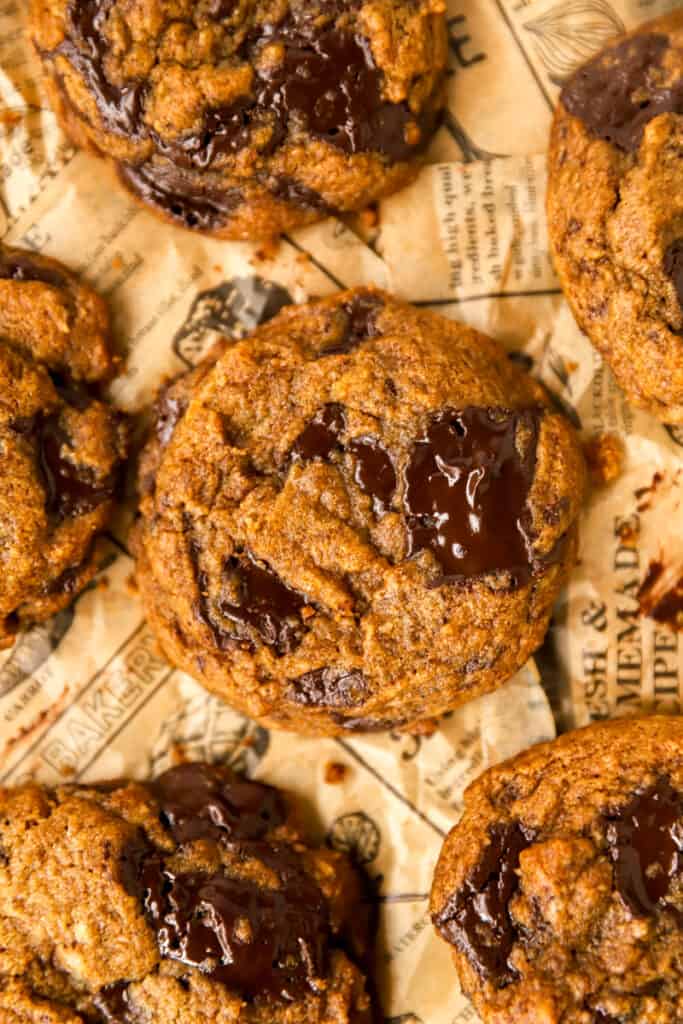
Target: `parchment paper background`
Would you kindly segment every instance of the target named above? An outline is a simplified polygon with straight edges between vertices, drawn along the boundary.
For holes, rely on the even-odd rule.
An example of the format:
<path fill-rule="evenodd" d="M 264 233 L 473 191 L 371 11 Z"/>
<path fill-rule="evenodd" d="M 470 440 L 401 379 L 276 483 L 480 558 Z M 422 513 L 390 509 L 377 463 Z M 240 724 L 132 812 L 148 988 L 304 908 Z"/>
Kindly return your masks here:
<path fill-rule="evenodd" d="M 545 149 L 552 108 L 563 78 L 615 33 L 679 5 L 659 0 L 449 0 L 449 26 L 452 66 L 448 120 L 431 148 L 431 162 L 411 188 L 381 204 L 376 222 L 332 219 L 285 238 L 277 248 L 208 240 L 164 225 L 129 201 L 98 162 L 72 148 L 54 125 L 26 45 L 21 0 L 0 0 L 0 239 L 57 257 L 91 281 L 110 301 L 116 341 L 128 355 L 125 373 L 112 390 L 115 400 L 130 413 L 143 410 L 163 378 L 195 364 L 219 332 L 240 336 L 274 313 L 281 304 L 368 282 L 487 331 L 515 351 L 561 400 L 588 442 L 614 437 L 624 456 L 618 478 L 594 489 L 584 515 L 581 561 L 557 609 L 555 628 L 538 661 L 543 678 L 531 663 L 501 690 L 454 712 L 431 737 L 386 736 L 317 741 L 265 730 L 215 699 L 159 658 L 130 581 L 133 565 L 125 549 L 126 513 L 111 534 L 111 560 L 74 607 L 23 636 L 0 660 L 0 781 L 87 779 L 158 772 L 180 757 L 219 759 L 301 793 L 317 837 L 351 851 L 378 883 L 381 912 L 378 951 L 379 985 L 387 1024 L 454 1024 L 478 1019 L 459 992 L 446 947 L 431 934 L 426 897 L 442 838 L 458 818 L 464 788 L 484 767 L 556 732 L 547 693 L 561 728 L 641 707 L 680 711 L 683 670 L 679 637 L 674 629 L 643 614 L 683 578 L 683 429 L 667 428 L 628 407 L 605 366 L 576 327 L 559 291 L 549 258 L 544 217 Z M 652 563 L 663 565 L 655 592 L 648 598 L 638 593 Z"/>

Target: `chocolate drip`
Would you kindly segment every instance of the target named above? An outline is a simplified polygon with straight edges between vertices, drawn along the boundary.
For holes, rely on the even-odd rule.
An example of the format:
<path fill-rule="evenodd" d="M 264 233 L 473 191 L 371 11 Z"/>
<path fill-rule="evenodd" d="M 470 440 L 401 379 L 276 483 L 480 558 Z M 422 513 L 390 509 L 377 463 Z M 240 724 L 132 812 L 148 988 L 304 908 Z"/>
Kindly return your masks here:
<path fill-rule="evenodd" d="M 614 864 L 614 883 L 624 902 L 636 916 L 648 916 L 653 914 L 665 903 L 671 881 L 683 871 L 683 802 L 680 795 L 671 785 L 667 778 L 660 778 L 654 785 L 634 795 L 629 803 L 615 811 L 605 815 L 607 841 L 611 858 Z"/>
<path fill-rule="evenodd" d="M 520 854 L 533 843 L 533 835 L 518 822 L 492 826 L 489 830 L 490 841 L 481 859 L 441 912 L 434 917 L 434 923 L 444 938 L 463 953 L 484 978 L 500 988 L 515 980 L 517 974 L 508 962 L 517 934 L 508 906 L 518 889 L 518 872 Z"/>
<path fill-rule="evenodd" d="M 461 411 L 446 410 L 433 418 L 424 437 L 415 443 L 405 474 L 404 502 L 409 542 L 409 558 L 422 550 L 430 550 L 444 571 L 442 581 L 460 580 L 493 572 L 509 572 L 516 587 L 529 582 L 534 567 L 527 524 L 528 515 L 527 502 L 535 471 L 535 453 L 541 412 L 534 410 L 514 411 L 469 407 Z M 524 430 L 525 453 L 521 455 L 518 449 L 522 436 Z"/>
<path fill-rule="evenodd" d="M 242 778 L 224 766 L 201 763 L 188 763 L 168 770 L 148 785 L 160 805 L 162 819 L 178 843 L 186 843 L 203 837 L 218 841 L 257 840 L 264 838 L 268 832 L 283 824 L 286 816 L 284 804 L 277 790 L 267 785 Z"/>
<path fill-rule="evenodd" d="M 304 706 L 318 707 L 350 708 L 361 704 L 368 698 L 369 686 L 362 672 L 356 669 L 351 670 L 335 666 L 326 666 L 306 673 L 291 681 L 288 690 L 289 699 Z"/>
<path fill-rule="evenodd" d="M 661 34 L 643 34 L 623 41 L 587 63 L 574 74 L 562 90 L 561 99 L 568 112 L 581 120 L 592 133 L 629 153 L 638 150 L 647 122 L 667 112 L 683 113 L 683 78 L 666 87 L 656 85 L 656 78 L 669 44 L 668 36 Z"/>

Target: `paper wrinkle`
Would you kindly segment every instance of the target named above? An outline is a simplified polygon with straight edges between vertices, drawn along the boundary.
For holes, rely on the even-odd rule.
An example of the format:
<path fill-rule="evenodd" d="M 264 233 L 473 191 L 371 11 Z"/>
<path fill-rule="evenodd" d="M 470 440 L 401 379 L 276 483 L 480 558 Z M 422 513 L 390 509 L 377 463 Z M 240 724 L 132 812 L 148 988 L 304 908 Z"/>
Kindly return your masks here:
<path fill-rule="evenodd" d="M 450 0 L 448 16 L 452 65 L 447 120 L 430 150 L 431 163 L 408 189 L 380 204 L 377 228 L 350 217 L 354 230 L 334 218 L 285 238 L 277 248 L 208 239 L 165 225 L 126 197 L 102 163 L 72 147 L 60 133 L 40 89 L 23 27 L 23 3 L 7 0 L 0 6 L 0 238 L 61 259 L 95 285 L 110 301 L 116 342 L 127 350 L 127 368 L 112 390 L 117 403 L 134 413 L 149 403 L 162 380 L 196 364 L 222 332 L 240 338 L 281 304 L 369 282 L 491 333 L 537 373 L 574 419 L 586 441 L 609 432 L 623 439 L 624 470 L 613 483 L 594 490 L 583 515 L 581 561 L 556 609 L 556 674 L 544 680 L 575 724 L 644 707 L 679 712 L 682 682 L 680 637 L 665 625 L 638 614 L 637 592 L 653 560 L 665 565 L 664 586 L 683 565 L 681 518 L 683 428 L 667 428 L 627 406 L 610 373 L 577 328 L 563 299 L 550 261 L 543 208 L 546 173 L 545 150 L 553 107 L 563 78 L 615 32 L 677 7 L 677 0 L 481 0 L 476 5 Z M 426 897 L 443 836 L 459 817 L 465 786 L 485 767 L 554 734 L 554 722 L 536 671 L 531 663 L 501 689 L 453 712 L 431 737 L 373 736 L 315 740 L 266 730 L 223 704 L 161 659 L 130 582 L 133 569 L 122 525 L 113 532 L 109 563 L 72 608 L 25 634 L 0 659 L 0 773 L 3 781 L 89 779 L 160 772 L 180 756 L 223 760 L 302 795 L 316 835 L 353 852 L 376 882 L 382 903 L 378 949 L 379 988 L 390 1024 L 449 1024 L 477 1019 L 458 987 L 447 946 L 432 933 Z M 330 764 L 345 765 L 341 783 L 324 781 Z"/>

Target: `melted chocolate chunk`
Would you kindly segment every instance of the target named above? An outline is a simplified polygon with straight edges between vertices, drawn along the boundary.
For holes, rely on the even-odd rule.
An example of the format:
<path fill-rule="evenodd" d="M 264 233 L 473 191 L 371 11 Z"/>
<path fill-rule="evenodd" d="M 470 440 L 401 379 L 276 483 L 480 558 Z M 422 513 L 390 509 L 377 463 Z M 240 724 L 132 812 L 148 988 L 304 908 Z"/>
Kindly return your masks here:
<path fill-rule="evenodd" d="M 177 425 L 187 409 L 187 399 L 174 396 L 170 391 L 165 391 L 155 404 L 154 412 L 155 418 L 154 423 L 155 433 L 160 444 L 164 449 L 170 441 Z"/>
<path fill-rule="evenodd" d="M 407 160 L 425 148 L 438 123 L 437 105 L 432 99 L 418 121 L 406 103 L 391 103 L 382 98 L 384 73 L 376 66 L 367 39 L 347 31 L 328 27 L 321 30 L 306 13 L 288 17 L 281 25 L 264 25 L 259 38 L 251 39 L 250 59 L 257 61 L 252 92 L 226 105 L 207 111 L 201 132 L 171 143 L 157 142 L 161 151 L 191 166 L 207 168 L 223 155 L 237 152 L 249 143 L 255 127 L 270 126 L 270 137 L 261 146 L 262 152 L 270 153 L 283 143 L 289 131 L 303 130 L 347 153 L 378 152 L 396 161 Z M 258 50 L 264 43 L 282 45 L 284 58 L 276 66 L 258 67 Z M 414 137 L 410 137 L 408 126 L 413 126 Z"/>
<path fill-rule="evenodd" d="M 634 152 L 640 145 L 645 125 L 654 118 L 668 112 L 683 113 L 683 79 L 667 87 L 657 86 L 654 73 L 661 68 L 663 57 L 669 45 L 668 37 L 662 34 L 636 35 L 626 40 L 590 61 L 576 72 L 562 90 L 561 99 L 568 112 L 581 120 L 592 133 L 628 152 Z"/>
<path fill-rule="evenodd" d="M 326 666 L 306 673 L 290 681 L 288 696 L 293 702 L 310 707 L 325 707 L 348 708 L 360 705 L 367 699 L 369 688 L 366 680 L 360 670 L 351 670 L 334 666 Z"/>
<path fill-rule="evenodd" d="M 324 406 L 304 429 L 295 442 L 291 450 L 291 457 L 293 461 L 309 461 L 315 459 L 327 459 L 334 450 L 341 450 L 341 445 L 339 439 L 340 434 L 344 431 L 346 423 L 343 407 L 335 402 Z"/>
<path fill-rule="evenodd" d="M 282 201 L 331 216 L 340 213 L 337 209 L 326 202 L 319 193 L 290 177 L 279 175 L 260 180 L 274 197 Z"/>
<path fill-rule="evenodd" d="M 80 580 L 84 572 L 91 562 L 93 545 L 91 545 L 83 559 L 79 562 L 69 567 L 62 572 L 57 579 L 50 582 L 42 591 L 47 595 L 64 594 L 74 594 L 78 588 Z"/>
<path fill-rule="evenodd" d="M 484 978 L 501 988 L 513 981 L 517 974 L 507 961 L 516 939 L 516 930 L 509 911 L 509 904 L 518 889 L 518 870 L 520 853 L 533 843 L 533 836 L 519 822 L 490 827 L 490 842 L 484 851 L 482 858 L 444 908 L 434 919 L 434 923 L 444 938 L 463 953 Z"/>
<path fill-rule="evenodd" d="M 307 604 L 305 596 L 286 585 L 268 566 L 257 563 L 251 553 L 232 559 L 225 565 L 225 574 L 234 592 L 234 597 L 223 599 L 218 606 L 221 614 L 235 625 L 235 630 L 231 632 L 221 627 L 225 635 L 236 642 L 250 638 L 250 628 L 256 631 L 264 644 L 273 648 L 278 656 L 290 653 L 299 646 L 307 629 L 300 611 Z"/>
<path fill-rule="evenodd" d="M 654 785 L 634 795 L 628 804 L 606 815 L 606 834 L 610 855 L 614 865 L 614 884 L 625 902 L 635 916 L 651 916 L 665 902 L 671 880 L 683 871 L 683 801 L 680 794 L 674 790 L 667 778 L 660 778 Z"/>
<path fill-rule="evenodd" d="M 93 998 L 93 1002 L 97 1010 L 108 1024 L 133 1024 L 133 1018 L 127 996 L 128 982 L 121 981 L 108 986 L 100 990 Z"/>
<path fill-rule="evenodd" d="M 55 415 L 37 419 L 33 432 L 37 442 L 39 464 L 46 490 L 46 512 L 51 519 L 56 520 L 87 513 L 113 497 L 115 482 L 111 480 L 98 484 L 86 470 L 79 467 L 63 456 L 63 448 L 70 450 L 69 438 L 60 425 L 59 416 Z"/>
<path fill-rule="evenodd" d="M 683 239 L 677 239 L 669 245 L 664 256 L 664 271 L 670 277 L 673 282 L 681 309 L 683 310 Z"/>
<path fill-rule="evenodd" d="M 528 514 L 526 504 L 534 475 L 539 413 L 536 409 L 517 412 L 469 407 L 462 411 L 446 410 L 432 420 L 425 436 L 415 443 L 405 474 L 406 486 L 404 500 L 409 541 L 409 558 L 422 550 L 430 550 L 443 569 L 442 582 L 461 579 L 493 572 L 509 571 L 518 587 L 530 580 L 533 567 L 526 521 Z M 517 448 L 518 429 L 526 428 L 526 453 L 521 457 Z"/>
<path fill-rule="evenodd" d="M 132 80 L 119 85 L 112 84 L 106 73 L 104 63 L 111 46 L 104 34 L 104 27 L 115 0 L 70 0 L 67 12 L 67 37 L 55 52 L 67 58 L 77 72 L 83 77 L 94 97 L 103 122 L 107 130 L 126 136 L 139 137 L 145 133 L 142 118 L 146 86 L 142 81 Z"/>
<path fill-rule="evenodd" d="M 57 288 L 63 288 L 67 283 L 67 279 L 64 274 L 54 268 L 39 265 L 31 259 L 28 255 L 12 253 L 4 253 L 0 247 L 0 279 L 6 279 L 22 282 L 41 282 Z"/>
<path fill-rule="evenodd" d="M 284 43 L 285 53 L 283 62 L 271 71 L 257 97 L 259 106 L 274 110 L 280 122 L 278 134 L 283 134 L 290 119 L 315 136 L 350 154 L 365 151 L 379 152 L 395 160 L 408 160 L 421 146 L 408 143 L 406 127 L 415 120 L 407 105 L 387 102 L 382 99 L 383 73 L 376 67 L 367 41 L 346 31 L 330 29 L 319 34 L 303 31 L 299 25 L 281 29 L 274 38 Z M 418 132 L 418 142 L 426 142 Z"/>
<path fill-rule="evenodd" d="M 341 339 L 332 346 L 324 350 L 322 355 L 348 354 L 364 341 L 379 335 L 376 319 L 377 313 L 383 308 L 384 304 L 381 298 L 370 293 L 361 292 L 343 305 L 342 309 L 346 317 L 346 323 Z"/>
<path fill-rule="evenodd" d="M 262 888 L 250 880 L 197 872 L 174 874 L 160 858 L 152 856 L 145 861 L 140 877 L 145 912 L 156 933 L 161 955 L 192 967 L 249 997 L 270 994 L 290 1000 L 303 996 L 311 989 L 316 979 L 324 976 L 330 923 L 327 904 L 317 885 L 302 869 L 295 853 L 288 848 L 258 844 L 253 853 L 278 876 L 281 885 L 276 889 Z"/>
<path fill-rule="evenodd" d="M 239 188 L 221 189 L 201 186 L 191 180 L 179 170 L 171 165 L 156 164 L 150 161 L 137 167 L 126 163 L 118 163 L 117 170 L 121 181 L 146 203 L 153 206 L 186 228 L 211 231 L 228 222 L 243 200 L 243 194 Z"/>
<path fill-rule="evenodd" d="M 377 439 L 370 437 L 362 437 L 351 440 L 347 447 L 354 463 L 354 480 L 363 492 L 371 496 L 375 513 L 378 517 L 390 509 L 397 483 L 396 473 L 391 458 L 386 450 Z"/>
<path fill-rule="evenodd" d="M 201 763 L 188 763 L 168 770 L 148 785 L 160 804 L 162 819 L 178 843 L 185 843 L 201 838 L 209 838 L 217 841 L 258 840 L 283 823 L 286 815 L 283 802 L 277 790 L 264 784 L 241 778 L 224 766 Z"/>

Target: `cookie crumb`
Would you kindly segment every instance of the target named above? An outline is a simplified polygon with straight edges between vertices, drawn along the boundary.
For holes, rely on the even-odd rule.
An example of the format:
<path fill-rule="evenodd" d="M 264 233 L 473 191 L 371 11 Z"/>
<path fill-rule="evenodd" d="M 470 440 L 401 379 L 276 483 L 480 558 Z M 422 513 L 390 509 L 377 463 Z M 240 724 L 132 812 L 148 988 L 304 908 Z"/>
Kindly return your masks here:
<path fill-rule="evenodd" d="M 345 764 L 338 762 L 328 762 L 325 767 L 324 780 L 328 785 L 337 785 L 343 782 L 347 775 L 349 770 Z"/>
<path fill-rule="evenodd" d="M 623 441 L 619 435 L 609 433 L 594 436 L 583 445 L 584 454 L 589 470 L 592 483 L 597 486 L 604 485 L 613 481 L 619 477 L 623 469 L 625 454 Z"/>

